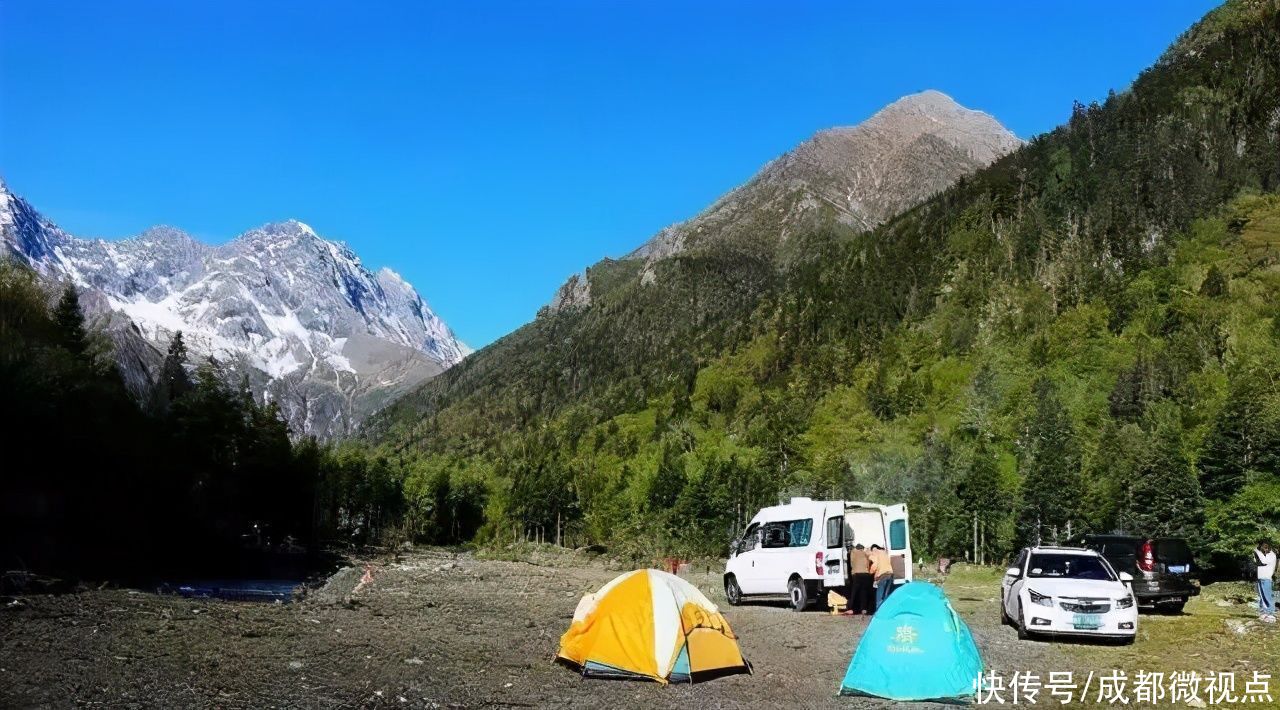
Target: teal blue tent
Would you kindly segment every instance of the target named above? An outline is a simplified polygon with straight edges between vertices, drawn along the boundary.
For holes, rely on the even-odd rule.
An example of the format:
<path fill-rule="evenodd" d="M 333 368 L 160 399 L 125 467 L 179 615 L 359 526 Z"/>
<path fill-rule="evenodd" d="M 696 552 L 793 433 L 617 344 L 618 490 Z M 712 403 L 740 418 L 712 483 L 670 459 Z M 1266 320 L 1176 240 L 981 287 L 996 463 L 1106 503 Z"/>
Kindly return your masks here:
<path fill-rule="evenodd" d="M 873 616 L 856 649 L 841 686 L 841 695 L 875 696 L 901 701 L 934 701 L 962 703 L 971 701 L 975 695 L 975 683 L 980 677 L 983 666 L 979 653 L 968 628 L 954 611 L 941 589 L 926 582 L 911 582 L 899 587 Z"/>

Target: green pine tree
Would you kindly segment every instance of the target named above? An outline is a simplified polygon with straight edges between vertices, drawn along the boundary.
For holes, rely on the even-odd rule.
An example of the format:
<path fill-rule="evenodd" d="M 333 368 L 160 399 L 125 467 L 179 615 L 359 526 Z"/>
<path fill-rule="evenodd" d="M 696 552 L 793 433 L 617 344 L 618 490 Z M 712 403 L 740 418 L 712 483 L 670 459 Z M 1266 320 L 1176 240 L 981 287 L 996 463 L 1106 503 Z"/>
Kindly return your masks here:
<path fill-rule="evenodd" d="M 187 370 L 187 351 L 181 331 L 177 331 L 171 341 L 153 392 L 153 409 L 161 413 L 168 413 L 172 404 L 193 390 L 194 386 Z"/>
<path fill-rule="evenodd" d="M 89 341 L 85 326 L 85 321 L 76 289 L 72 285 L 67 285 L 53 310 L 52 317 L 59 336 L 60 345 L 76 356 L 84 358 L 89 351 Z"/>
<path fill-rule="evenodd" d="M 971 526 L 975 518 L 981 531 L 995 531 L 1007 507 L 1006 498 L 1001 489 L 997 458 L 998 452 L 980 439 L 973 452 L 966 470 L 956 488 L 956 496 L 962 504 L 961 515 L 953 522 L 960 533 L 958 537 L 963 541 L 958 547 L 971 548 Z M 990 552 L 996 543 L 995 535 L 988 532 L 986 552 Z"/>
<path fill-rule="evenodd" d="M 1228 279 L 1222 271 L 1217 265 L 1212 265 L 1208 271 L 1206 276 L 1201 285 L 1200 290 L 1200 294 L 1207 297 L 1214 298 L 1228 294 Z"/>
<path fill-rule="evenodd" d="M 1139 462 L 1129 486 L 1125 509 L 1121 513 L 1120 522 L 1129 533 L 1140 535 L 1197 538 L 1203 535 L 1204 507 L 1199 482 L 1184 448 L 1183 431 L 1176 412 L 1168 407 L 1155 415 L 1156 422 L 1150 434 L 1151 443 Z"/>
<path fill-rule="evenodd" d="M 1264 396 L 1271 387 L 1268 378 L 1240 375 L 1235 380 L 1224 407 L 1219 413 L 1198 462 L 1201 485 L 1205 496 L 1218 500 L 1224 500 L 1232 496 L 1248 482 L 1250 471 L 1280 471 L 1280 416 L 1268 412 Z"/>
<path fill-rule="evenodd" d="M 1042 378 L 1033 386 L 1038 405 L 1028 427 L 1023 464 L 1022 496 L 1017 522 L 1019 538 L 1027 545 L 1066 539 L 1069 527 L 1079 527 L 1079 500 L 1084 493 L 1080 467 L 1079 445 L 1068 413 L 1058 398 L 1055 388 L 1048 379 Z"/>

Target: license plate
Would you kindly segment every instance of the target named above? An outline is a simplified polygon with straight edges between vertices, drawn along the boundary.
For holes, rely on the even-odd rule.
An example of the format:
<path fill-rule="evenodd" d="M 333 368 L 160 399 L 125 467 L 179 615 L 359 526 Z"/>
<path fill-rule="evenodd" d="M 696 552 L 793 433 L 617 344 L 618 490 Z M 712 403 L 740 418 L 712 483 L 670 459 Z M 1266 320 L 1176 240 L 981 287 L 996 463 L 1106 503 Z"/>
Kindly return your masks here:
<path fill-rule="evenodd" d="M 1168 571 L 1173 574 L 1186 574 L 1189 570 L 1189 565 L 1168 565 Z"/>
<path fill-rule="evenodd" d="M 1102 627 L 1102 617 L 1098 614 L 1073 614 L 1073 626 L 1077 629 L 1095 630 Z"/>

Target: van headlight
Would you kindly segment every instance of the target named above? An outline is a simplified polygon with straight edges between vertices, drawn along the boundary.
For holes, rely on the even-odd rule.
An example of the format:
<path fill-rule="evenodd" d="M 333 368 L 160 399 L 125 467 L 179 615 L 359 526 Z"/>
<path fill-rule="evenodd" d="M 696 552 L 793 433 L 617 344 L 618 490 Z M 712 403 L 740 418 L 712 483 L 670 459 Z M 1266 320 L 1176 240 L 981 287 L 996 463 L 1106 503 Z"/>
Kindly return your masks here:
<path fill-rule="evenodd" d="M 1047 607 L 1052 607 L 1052 597 L 1048 595 L 1044 595 L 1032 590 L 1028 590 L 1031 603 Z"/>
<path fill-rule="evenodd" d="M 1132 596 L 1128 596 L 1116 600 L 1116 609 L 1126 609 L 1130 608 L 1134 605 L 1134 601 Z"/>

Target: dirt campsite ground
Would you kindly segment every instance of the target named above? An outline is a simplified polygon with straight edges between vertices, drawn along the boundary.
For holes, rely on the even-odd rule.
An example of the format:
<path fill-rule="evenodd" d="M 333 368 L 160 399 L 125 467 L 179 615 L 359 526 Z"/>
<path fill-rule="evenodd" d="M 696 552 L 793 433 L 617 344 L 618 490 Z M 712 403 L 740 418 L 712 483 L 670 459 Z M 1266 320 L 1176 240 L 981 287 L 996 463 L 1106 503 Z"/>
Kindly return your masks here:
<path fill-rule="evenodd" d="M 691 686 L 584 679 L 550 661 L 579 597 L 618 575 L 617 565 L 544 549 L 518 551 L 505 561 L 443 550 L 416 550 L 370 562 L 367 583 L 363 564 L 345 569 L 298 602 L 282 605 L 184 599 L 131 590 L 98 590 L 58 596 L 26 596 L 5 600 L 0 610 L 0 706 L 5 707 L 540 707 L 611 708 L 888 707 L 889 703 L 834 695 L 867 619 L 832 616 L 824 612 L 795 613 L 778 604 L 755 604 L 732 608 L 725 605 L 718 569 L 696 568 L 687 576 L 724 609 L 755 672 Z M 1250 623 L 1243 585 L 1197 599 L 1182 617 L 1143 617 L 1143 636 L 1132 648 L 1018 641 L 1013 630 L 998 624 L 998 573 L 992 570 L 960 570 L 944 582 L 948 595 L 971 627 L 988 668 L 1002 672 L 1124 668 L 1249 670 L 1280 667 L 1280 639 L 1273 628 Z"/>

